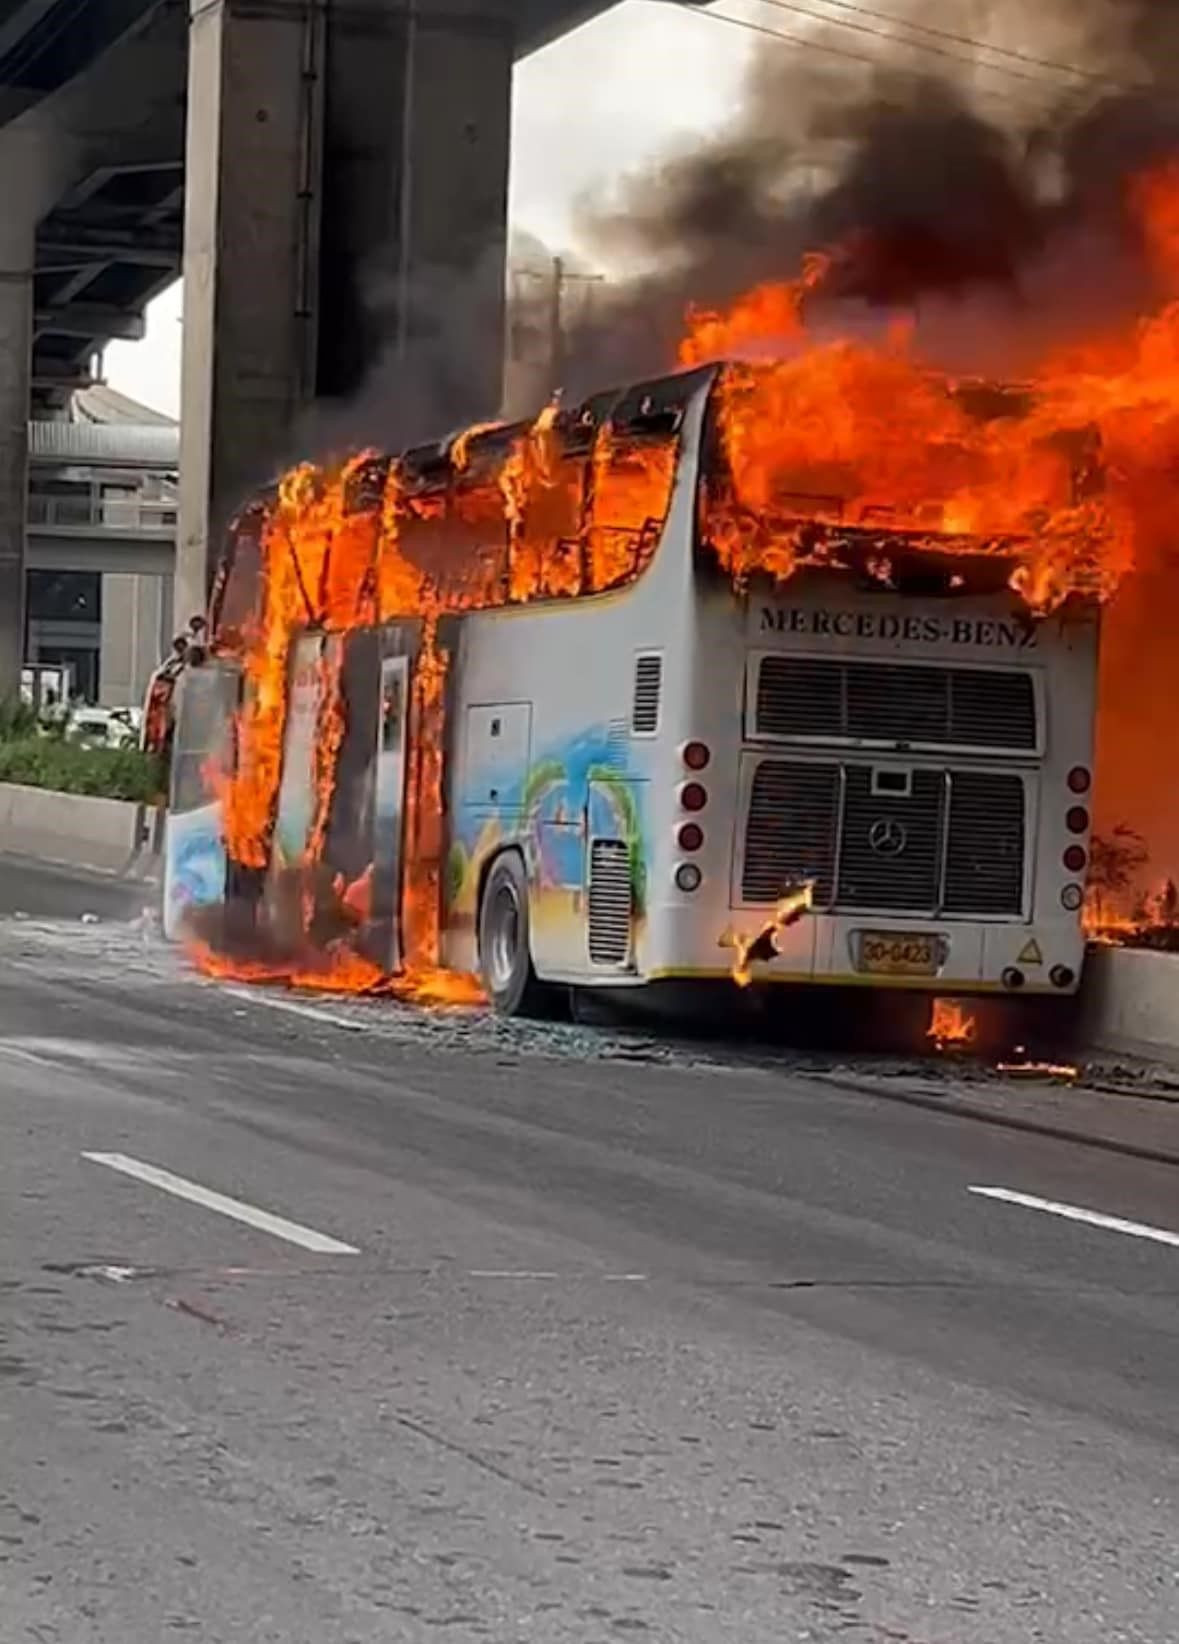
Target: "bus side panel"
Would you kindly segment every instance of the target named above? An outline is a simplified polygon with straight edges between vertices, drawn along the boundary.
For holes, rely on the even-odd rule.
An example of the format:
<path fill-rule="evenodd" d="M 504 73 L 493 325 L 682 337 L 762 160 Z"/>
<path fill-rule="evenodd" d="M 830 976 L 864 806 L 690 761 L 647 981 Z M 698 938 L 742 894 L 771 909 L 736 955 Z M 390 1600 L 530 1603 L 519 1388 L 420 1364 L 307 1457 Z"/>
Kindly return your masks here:
<path fill-rule="evenodd" d="M 682 638 L 691 615 L 691 542 L 702 397 L 687 413 L 681 453 L 662 542 L 645 574 L 629 587 L 577 600 L 470 614 L 464 619 L 456 656 L 455 755 L 450 776 L 451 841 L 448 859 L 444 957 L 455 968 L 478 969 L 477 932 L 480 893 L 489 865 L 503 849 L 518 850 L 529 873 L 532 957 L 539 976 L 553 981 L 614 984 L 641 978 L 650 941 L 649 901 L 657 866 L 656 833 L 663 818 L 652 802 L 672 725 L 676 688 L 682 688 Z M 609 944 L 596 943 L 598 962 L 589 953 L 590 871 L 618 876 L 624 852 L 632 918 L 622 958 L 612 928 Z M 636 729 L 636 692 L 649 687 L 658 673 L 655 729 Z M 516 727 L 527 714 L 526 753 Z"/>
<path fill-rule="evenodd" d="M 587 928 L 588 872 L 595 840 L 617 841 L 627 850 L 634 918 L 626 968 L 632 969 L 639 953 L 652 851 L 648 795 L 656 741 L 639 742 L 629 736 L 633 664 L 622 663 L 619 652 L 643 618 L 623 598 L 608 612 L 596 600 L 593 623 L 583 609 L 470 617 L 465 624 L 459 659 L 462 674 L 452 789 L 445 955 L 449 964 L 477 969 L 477 927 L 480 891 L 489 865 L 505 848 L 519 851 L 529 876 L 532 955 L 539 975 L 567 980 L 590 980 Z M 501 722 L 501 736 L 516 719 L 528 721 L 527 741 L 500 763 L 493 758 L 487 726 Z M 570 667 L 574 647 L 581 650 L 582 665 Z"/>

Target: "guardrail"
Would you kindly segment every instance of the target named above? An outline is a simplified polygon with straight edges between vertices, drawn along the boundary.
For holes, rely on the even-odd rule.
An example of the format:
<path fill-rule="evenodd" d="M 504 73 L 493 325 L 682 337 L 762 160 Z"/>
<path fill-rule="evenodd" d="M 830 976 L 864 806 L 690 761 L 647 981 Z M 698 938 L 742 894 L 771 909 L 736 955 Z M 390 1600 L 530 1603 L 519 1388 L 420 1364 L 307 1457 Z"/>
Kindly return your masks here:
<path fill-rule="evenodd" d="M 47 861 L 84 867 L 125 877 L 158 880 L 161 874 L 164 830 L 164 810 L 128 802 L 0 782 L 0 849 Z"/>
<path fill-rule="evenodd" d="M 65 532 L 108 532 L 125 536 L 129 533 L 152 537 L 175 537 L 178 515 L 176 503 L 131 498 L 123 499 L 43 495 L 33 492 L 28 496 L 27 521 L 32 527 Z"/>

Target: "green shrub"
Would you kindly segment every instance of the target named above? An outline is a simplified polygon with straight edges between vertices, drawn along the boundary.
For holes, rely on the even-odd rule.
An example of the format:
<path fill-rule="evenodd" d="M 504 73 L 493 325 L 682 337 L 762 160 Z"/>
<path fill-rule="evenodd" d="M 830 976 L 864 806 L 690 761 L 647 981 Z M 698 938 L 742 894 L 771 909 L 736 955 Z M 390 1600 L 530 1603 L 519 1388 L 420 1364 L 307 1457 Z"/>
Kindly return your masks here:
<path fill-rule="evenodd" d="M 0 740 L 6 741 L 21 738 L 30 737 L 36 733 L 38 726 L 37 714 L 33 707 L 18 697 L 8 697 L 0 700 Z"/>
<path fill-rule="evenodd" d="M 160 760 L 135 748 L 101 748 L 36 736 L 26 736 L 0 741 L 0 782 L 9 782 L 64 792 L 142 803 L 153 803 L 162 793 L 163 773 Z"/>

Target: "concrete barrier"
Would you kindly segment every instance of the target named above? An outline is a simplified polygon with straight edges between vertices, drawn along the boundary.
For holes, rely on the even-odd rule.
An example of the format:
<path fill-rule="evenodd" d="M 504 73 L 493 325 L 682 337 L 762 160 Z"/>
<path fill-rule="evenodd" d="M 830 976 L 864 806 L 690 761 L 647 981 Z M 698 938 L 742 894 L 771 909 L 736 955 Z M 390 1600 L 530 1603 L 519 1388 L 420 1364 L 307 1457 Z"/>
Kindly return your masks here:
<path fill-rule="evenodd" d="M 1080 1023 L 1086 1042 L 1094 1048 L 1169 1061 L 1179 1061 L 1179 954 L 1137 949 L 1097 948 L 1087 956 L 1081 999 Z"/>
<path fill-rule="evenodd" d="M 107 873 L 156 880 L 160 874 L 163 848 L 163 811 L 153 807 L 14 784 L 0 784 L 0 850 Z"/>

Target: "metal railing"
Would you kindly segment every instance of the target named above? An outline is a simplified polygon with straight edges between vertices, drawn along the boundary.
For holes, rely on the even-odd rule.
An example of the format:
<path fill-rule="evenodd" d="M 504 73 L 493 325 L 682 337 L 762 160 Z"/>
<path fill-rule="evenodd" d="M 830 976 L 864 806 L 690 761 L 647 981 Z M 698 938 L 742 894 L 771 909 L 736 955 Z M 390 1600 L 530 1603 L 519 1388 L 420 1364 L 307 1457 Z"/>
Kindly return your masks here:
<path fill-rule="evenodd" d="M 85 533 L 108 531 L 123 535 L 130 533 L 154 537 L 175 535 L 178 518 L 175 502 L 132 498 L 50 495 L 34 494 L 28 496 L 27 518 L 29 525 L 45 529 Z"/>

